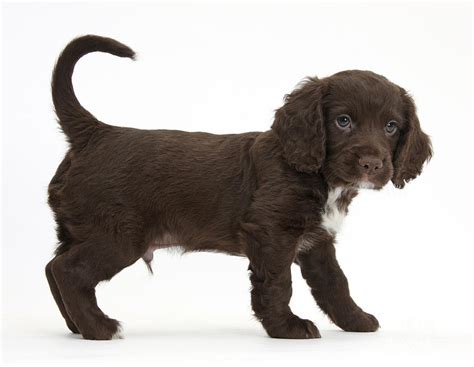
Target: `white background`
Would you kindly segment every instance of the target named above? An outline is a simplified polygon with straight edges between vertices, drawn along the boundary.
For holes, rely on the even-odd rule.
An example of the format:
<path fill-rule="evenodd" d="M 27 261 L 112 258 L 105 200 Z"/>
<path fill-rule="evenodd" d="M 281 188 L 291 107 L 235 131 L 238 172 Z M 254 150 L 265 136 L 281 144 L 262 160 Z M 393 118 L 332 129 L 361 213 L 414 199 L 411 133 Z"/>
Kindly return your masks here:
<path fill-rule="evenodd" d="M 2 162 L 3 166 L 2 311 L 2 347 L 4 361 L 15 365 L 124 363 L 163 365 L 234 365 L 307 363 L 316 364 L 387 365 L 405 363 L 465 365 L 471 357 L 471 328 L 472 207 L 471 6 L 449 4 L 389 5 L 336 3 L 297 5 L 223 5 L 5 4 L 2 19 Z M 123 321 L 125 339 L 108 342 L 87 342 L 68 332 L 50 293 L 43 270 L 55 247 L 54 221 L 46 202 L 46 188 L 67 147 L 55 121 L 50 94 L 50 76 L 56 57 L 69 40 L 87 32 L 112 37 L 132 47 L 139 54 L 137 63 L 102 54 L 87 55 L 77 66 L 74 81 L 78 98 L 87 109 L 107 123 L 138 128 L 164 128 L 221 133 L 267 130 L 272 122 L 273 110 L 281 105 L 282 99 L 306 75 L 326 76 L 344 69 L 369 69 L 384 75 L 414 94 L 423 128 L 432 138 L 435 154 L 422 176 L 399 191 L 390 186 L 379 192 L 362 192 L 352 205 L 337 244 L 339 260 L 348 277 L 354 299 L 367 311 L 377 316 L 383 328 L 373 335 L 340 332 L 317 308 L 297 268 L 293 269 L 294 293 L 291 304 L 295 314 L 314 320 L 322 332 L 322 340 L 271 340 L 251 315 L 247 260 L 214 254 L 177 255 L 165 251 L 155 252 L 155 276 L 148 275 L 144 264 L 140 261 L 97 289 L 99 304 L 107 314 Z"/>

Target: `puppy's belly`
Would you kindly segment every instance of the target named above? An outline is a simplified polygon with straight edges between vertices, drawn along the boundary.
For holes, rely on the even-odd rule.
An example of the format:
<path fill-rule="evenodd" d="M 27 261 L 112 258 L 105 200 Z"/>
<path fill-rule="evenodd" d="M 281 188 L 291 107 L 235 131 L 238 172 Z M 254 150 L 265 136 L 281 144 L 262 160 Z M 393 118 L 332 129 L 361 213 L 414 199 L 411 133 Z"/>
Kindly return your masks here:
<path fill-rule="evenodd" d="M 177 238 L 168 233 L 166 233 L 161 236 L 157 237 L 155 240 L 150 243 L 148 248 L 145 253 L 142 257 L 144 261 L 148 263 L 152 261 L 154 256 L 153 254 L 155 250 L 181 246 Z"/>
<path fill-rule="evenodd" d="M 150 242 L 146 251 L 141 258 L 147 263 L 150 263 L 153 259 L 155 250 L 170 248 L 180 248 L 183 252 L 194 251 L 208 251 L 225 253 L 236 256 L 245 256 L 239 243 L 231 241 L 213 241 L 202 243 L 198 240 L 196 244 L 191 240 L 184 241 L 169 233 L 165 233 L 165 234 L 158 236 L 154 241 Z"/>

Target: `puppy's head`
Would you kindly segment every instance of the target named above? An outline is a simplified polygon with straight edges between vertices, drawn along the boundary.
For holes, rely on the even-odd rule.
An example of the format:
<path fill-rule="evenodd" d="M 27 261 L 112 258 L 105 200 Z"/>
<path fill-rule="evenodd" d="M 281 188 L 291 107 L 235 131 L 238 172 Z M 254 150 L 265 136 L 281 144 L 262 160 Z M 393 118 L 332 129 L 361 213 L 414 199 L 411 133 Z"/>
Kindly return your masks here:
<path fill-rule="evenodd" d="M 353 70 L 341 72 L 324 79 L 310 78 L 304 81 L 300 87 L 285 97 L 285 105 L 276 111 L 274 123 L 272 127 L 281 142 L 287 162 L 298 171 L 311 173 L 320 171 L 331 186 L 382 188 L 390 179 L 398 189 L 404 187 L 405 183 L 421 174 L 424 162 L 430 158 L 432 153 L 430 139 L 421 129 L 413 100 L 404 89 L 392 83 L 382 76 L 366 71 Z"/>

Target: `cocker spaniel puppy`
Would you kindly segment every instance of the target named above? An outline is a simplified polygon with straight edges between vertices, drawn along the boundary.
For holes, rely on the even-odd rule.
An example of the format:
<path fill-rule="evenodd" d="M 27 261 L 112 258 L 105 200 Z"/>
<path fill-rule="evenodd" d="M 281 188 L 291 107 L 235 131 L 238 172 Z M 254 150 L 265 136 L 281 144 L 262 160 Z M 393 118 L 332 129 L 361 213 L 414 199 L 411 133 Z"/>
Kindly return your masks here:
<path fill-rule="evenodd" d="M 59 123 L 69 142 L 70 148 L 49 185 L 49 203 L 55 215 L 59 243 L 54 258 L 46 265 L 46 274 L 53 296 L 70 330 L 88 339 L 111 339 L 119 331 L 119 322 L 110 318 L 99 309 L 95 295 L 95 286 L 142 258 L 149 267 L 156 249 L 178 246 L 185 251 L 211 250 L 247 257 L 249 261 L 252 308 L 269 336 L 279 338 L 317 338 L 321 335 L 314 324 L 293 314 L 288 304 L 292 293 L 290 265 L 297 262 L 318 305 L 336 325 L 347 331 L 371 332 L 379 328 L 376 317 L 363 311 L 351 298 L 347 281 L 335 257 L 334 238 L 351 201 L 361 188 L 380 189 L 391 180 L 399 189 L 420 174 L 424 163 L 432 156 L 430 140 L 420 127 L 413 100 L 405 90 L 373 72 L 353 70 L 341 72 L 323 79 L 309 78 L 285 98 L 284 105 L 276 111 L 274 123 L 269 131 L 226 135 L 165 130 L 142 130 L 112 126 L 101 122 L 79 104 L 74 93 L 71 80 L 75 63 L 85 54 L 98 51 L 133 59 L 134 51 L 113 39 L 86 35 L 73 40 L 60 55 L 53 74 L 52 94 Z"/>

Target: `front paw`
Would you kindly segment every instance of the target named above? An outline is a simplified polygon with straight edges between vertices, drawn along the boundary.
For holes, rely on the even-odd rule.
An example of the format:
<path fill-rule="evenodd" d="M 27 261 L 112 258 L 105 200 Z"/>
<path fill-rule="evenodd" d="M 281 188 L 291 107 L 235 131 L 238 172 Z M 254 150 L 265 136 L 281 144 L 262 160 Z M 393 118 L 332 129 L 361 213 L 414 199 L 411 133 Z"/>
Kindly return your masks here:
<path fill-rule="evenodd" d="M 295 315 L 292 315 L 282 323 L 273 323 L 265 327 L 266 330 L 269 336 L 274 338 L 293 339 L 306 339 L 319 338 L 321 337 L 319 331 L 312 321 L 304 319 L 302 319 Z"/>
<path fill-rule="evenodd" d="M 372 315 L 361 310 L 359 310 L 349 314 L 342 320 L 337 323 L 338 326 L 345 331 L 354 332 L 375 332 L 379 327 L 379 323 L 377 319 Z"/>

